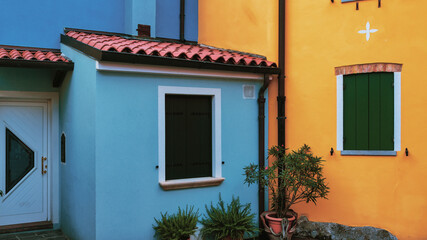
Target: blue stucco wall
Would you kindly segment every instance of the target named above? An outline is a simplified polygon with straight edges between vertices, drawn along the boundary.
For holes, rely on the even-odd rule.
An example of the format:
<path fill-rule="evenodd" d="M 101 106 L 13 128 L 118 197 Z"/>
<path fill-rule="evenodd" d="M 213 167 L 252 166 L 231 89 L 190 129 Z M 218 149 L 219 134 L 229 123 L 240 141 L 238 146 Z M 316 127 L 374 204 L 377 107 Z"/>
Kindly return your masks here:
<path fill-rule="evenodd" d="M 138 24 L 142 24 L 151 25 L 152 37 L 156 36 L 179 39 L 179 1 L 175 0 L 163 0 L 159 1 L 153 0 L 123 0 L 119 1 L 115 0 L 77 0 L 69 1 L 47 0 L 40 1 L 28 0 L 16 0 L 14 1 L 8 1 L 3 7 L 4 11 L 0 15 L 0 45 L 7 45 L 52 48 L 60 48 L 60 35 L 65 27 L 133 34 L 137 34 L 136 29 Z M 187 40 L 197 41 L 198 37 L 198 0 L 187 0 L 186 7 L 186 12 L 185 35 Z"/>
<path fill-rule="evenodd" d="M 68 74 L 60 89 L 60 133 L 64 132 L 66 136 L 66 164 L 61 164 L 60 178 L 61 202 L 61 228 L 71 239 L 90 240 L 96 239 L 95 232 L 95 193 L 96 188 L 95 181 L 95 167 L 96 163 L 95 150 L 95 84 L 95 62 L 91 59 L 63 45 L 62 51 L 71 59 L 75 62 L 75 67 L 73 72 Z"/>
<path fill-rule="evenodd" d="M 0 14 L 0 44 L 37 47 L 54 48 L 59 48 L 60 41 L 59 40 L 64 27 L 69 27 L 105 31 L 124 32 L 124 14 L 125 14 L 123 1 L 111 0 L 77 0 L 69 1 L 47 0 L 40 1 L 28 0 L 15 0 L 13 1 L 2 2 L 2 14 Z"/>
<path fill-rule="evenodd" d="M 156 37 L 176 39 L 180 38 L 180 0 L 163 0 L 157 1 L 156 10 Z M 185 29 L 184 33 L 185 37 L 185 40 L 192 41 L 198 41 L 198 0 L 185 0 Z"/>
<path fill-rule="evenodd" d="M 243 184 L 243 167 L 251 162 L 257 162 L 257 146 L 258 142 L 257 129 L 257 100 L 243 100 L 242 95 L 242 85 L 252 82 L 202 78 L 188 78 L 168 76 L 125 73 L 98 72 L 97 76 L 96 101 L 96 156 L 97 160 L 96 169 L 96 234 L 98 239 L 152 239 L 154 234 L 152 227 L 155 217 L 160 217 L 160 212 L 175 212 L 179 206 L 183 207 L 187 204 L 194 205 L 204 214 L 204 205 L 213 201 L 217 203 L 219 192 L 226 201 L 230 201 L 233 194 L 240 197 L 243 203 L 252 202 L 252 212 L 257 213 L 257 187 L 248 187 Z M 204 188 L 168 191 L 162 190 L 158 183 L 158 130 L 158 85 L 167 86 L 180 86 L 210 88 L 220 88 L 222 100 L 222 159 L 225 163 L 222 167 L 222 174 L 225 180 L 220 186 Z M 256 88 L 259 89 L 261 82 L 256 82 Z"/>
<path fill-rule="evenodd" d="M 185 12 L 185 29 L 184 33 L 185 35 L 185 39 L 189 41 L 198 41 L 198 0 L 188 0 L 186 1 Z"/>
<path fill-rule="evenodd" d="M 137 31 L 136 31 L 138 24 L 151 25 L 151 37 L 155 37 L 156 21 L 156 4 L 157 0 L 143 0 L 145 1 L 137 0 L 125 0 L 125 30 L 127 34 L 137 35 Z"/>

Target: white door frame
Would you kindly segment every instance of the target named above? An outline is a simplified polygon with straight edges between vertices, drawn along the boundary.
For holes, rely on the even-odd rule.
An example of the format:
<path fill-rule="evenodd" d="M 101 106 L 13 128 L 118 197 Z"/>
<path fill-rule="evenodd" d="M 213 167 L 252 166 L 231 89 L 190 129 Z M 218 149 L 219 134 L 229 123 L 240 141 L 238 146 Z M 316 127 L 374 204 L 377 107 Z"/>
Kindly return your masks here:
<path fill-rule="evenodd" d="M 58 92 L 35 92 L 13 91 L 0 91 L 0 101 L 5 102 L 11 101 L 16 102 L 43 102 L 47 103 L 48 125 L 47 133 L 48 135 L 48 156 L 49 156 L 47 169 L 49 170 L 48 179 L 48 197 L 47 201 L 48 207 L 48 221 L 52 221 L 54 228 L 59 225 L 60 202 L 59 179 L 59 158 L 60 160 L 59 143 L 60 139 L 59 134 L 59 96 Z"/>

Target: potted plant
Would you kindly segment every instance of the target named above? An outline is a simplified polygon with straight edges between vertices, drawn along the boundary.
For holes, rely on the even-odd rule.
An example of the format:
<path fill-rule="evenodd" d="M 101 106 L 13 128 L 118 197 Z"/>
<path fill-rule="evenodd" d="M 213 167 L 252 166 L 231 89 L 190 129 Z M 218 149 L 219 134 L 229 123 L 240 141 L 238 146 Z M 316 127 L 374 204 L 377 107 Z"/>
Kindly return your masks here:
<path fill-rule="evenodd" d="M 189 209 L 187 205 L 185 211 L 178 207 L 178 213 L 170 215 L 161 213 L 161 219 L 157 220 L 155 217 L 155 220 L 157 225 L 153 227 L 156 233 L 155 235 L 158 239 L 163 240 L 190 240 L 190 235 L 194 234 L 197 228 L 196 225 L 198 221 L 199 216 L 198 211 L 194 211 L 194 207 L 192 205 Z"/>
<path fill-rule="evenodd" d="M 215 207 L 212 202 L 210 206 L 205 205 L 206 211 L 205 217 L 200 221 L 203 225 L 200 232 L 203 239 L 228 240 L 242 240 L 245 233 L 254 234 L 258 230 L 254 223 L 255 214 L 251 213 L 250 203 L 242 205 L 238 197 L 236 198 L 232 197 L 231 203 L 226 205 L 219 195 L 219 203 Z"/>
<path fill-rule="evenodd" d="M 257 183 L 268 189 L 271 203 L 271 211 L 266 212 L 261 215 L 261 220 L 263 221 L 265 228 L 271 239 L 284 239 L 288 237 L 291 230 L 295 226 L 298 215 L 291 209 L 291 205 L 301 202 L 312 202 L 316 205 L 318 197 L 327 199 L 327 195 L 329 192 L 329 188 L 322 173 L 323 167 L 321 158 L 313 155 L 310 150 L 310 147 L 305 144 L 296 151 L 286 152 L 287 149 L 283 146 L 273 146 L 268 151 L 269 159 L 272 160 L 270 166 L 264 169 L 260 169 L 258 165 L 252 164 L 244 168 L 246 177 L 244 182 L 249 185 Z"/>

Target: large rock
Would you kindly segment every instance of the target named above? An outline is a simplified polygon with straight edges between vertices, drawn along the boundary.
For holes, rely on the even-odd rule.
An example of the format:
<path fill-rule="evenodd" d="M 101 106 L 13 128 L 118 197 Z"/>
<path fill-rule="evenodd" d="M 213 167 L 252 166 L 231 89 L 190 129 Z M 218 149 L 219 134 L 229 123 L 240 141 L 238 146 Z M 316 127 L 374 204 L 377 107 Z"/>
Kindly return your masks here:
<path fill-rule="evenodd" d="M 347 226 L 335 223 L 315 222 L 310 222 L 305 216 L 301 216 L 298 221 L 298 224 L 296 230 L 295 237 L 304 238 L 313 238 L 321 240 L 397 240 L 397 238 L 389 232 L 383 229 L 376 228 L 372 227 L 355 227 Z"/>

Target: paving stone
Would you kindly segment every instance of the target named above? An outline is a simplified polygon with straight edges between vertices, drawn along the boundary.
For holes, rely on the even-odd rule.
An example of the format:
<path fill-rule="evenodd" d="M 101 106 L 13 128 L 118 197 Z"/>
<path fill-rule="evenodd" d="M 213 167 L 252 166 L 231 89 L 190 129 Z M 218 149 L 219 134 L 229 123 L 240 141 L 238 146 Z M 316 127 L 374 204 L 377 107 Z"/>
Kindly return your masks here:
<path fill-rule="evenodd" d="M 18 239 L 15 234 L 9 234 L 5 235 L 0 235 L 0 240 L 18 240 Z"/>
<path fill-rule="evenodd" d="M 18 236 L 18 235 L 22 237 L 31 236 L 33 236 L 37 233 L 33 232 L 24 232 L 20 233 L 12 233 L 17 236 Z"/>
<path fill-rule="evenodd" d="M 21 240 L 33 240 L 42 239 L 44 238 L 40 238 L 42 237 L 35 235 L 31 235 L 33 236 L 18 236 L 18 239 Z"/>
<path fill-rule="evenodd" d="M 63 233 L 60 231 L 53 231 L 49 232 L 44 232 L 37 234 L 43 237 L 47 237 L 58 236 L 63 236 Z"/>
<path fill-rule="evenodd" d="M 29 232 L 20 233 L 6 234 L 0 234 L 0 240 L 69 240 L 69 238 L 64 235 L 61 230 L 48 230 L 50 231 Z"/>

